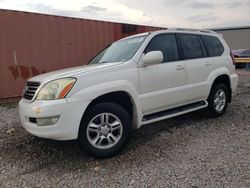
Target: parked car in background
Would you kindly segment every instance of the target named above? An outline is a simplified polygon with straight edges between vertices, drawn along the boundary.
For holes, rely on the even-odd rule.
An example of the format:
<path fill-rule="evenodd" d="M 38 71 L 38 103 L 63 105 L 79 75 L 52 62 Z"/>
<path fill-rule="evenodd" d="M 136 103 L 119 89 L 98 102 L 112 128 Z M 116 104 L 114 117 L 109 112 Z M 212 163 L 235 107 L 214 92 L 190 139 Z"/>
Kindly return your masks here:
<path fill-rule="evenodd" d="M 240 49 L 238 50 L 232 50 L 232 54 L 233 52 L 234 57 L 238 57 L 242 58 L 247 57 L 245 58 L 250 58 L 250 49 Z"/>
<path fill-rule="evenodd" d="M 233 54 L 235 58 L 250 58 L 250 49 L 239 49 L 237 50 L 232 50 L 232 54 Z M 240 64 L 236 64 L 236 68 L 244 68 L 246 67 L 248 71 L 249 67 L 249 63 L 247 64 L 238 63 Z"/>
<path fill-rule="evenodd" d="M 58 140 L 70 140 L 77 139 L 80 146 L 87 154 L 97 158 L 109 157 L 118 153 L 126 146 L 133 130 L 141 127 L 141 126 L 201 109 L 206 109 L 211 116 L 218 117 L 226 112 L 227 104 L 231 102 L 232 92 L 236 89 L 238 82 L 238 76 L 235 72 L 235 66 L 228 46 L 223 38 L 218 34 L 212 31 L 187 29 L 169 29 L 146 33 L 125 38 L 115 42 L 102 51 L 85 66 L 66 69 L 40 75 L 29 79 L 24 88 L 23 97 L 19 104 L 19 110 L 22 124 L 25 129 L 32 134 L 40 137 Z"/>

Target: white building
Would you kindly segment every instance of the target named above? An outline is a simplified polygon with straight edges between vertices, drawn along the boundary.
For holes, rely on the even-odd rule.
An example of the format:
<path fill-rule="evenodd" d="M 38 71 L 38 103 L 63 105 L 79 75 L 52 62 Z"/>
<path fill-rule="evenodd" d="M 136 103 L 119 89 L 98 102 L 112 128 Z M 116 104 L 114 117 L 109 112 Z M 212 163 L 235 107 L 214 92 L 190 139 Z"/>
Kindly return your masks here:
<path fill-rule="evenodd" d="M 231 49 L 250 49 L 250 26 L 245 26 L 247 27 L 240 27 L 226 28 L 222 28 L 212 29 L 215 31 L 223 35 L 224 39 L 226 40 L 228 44 Z"/>

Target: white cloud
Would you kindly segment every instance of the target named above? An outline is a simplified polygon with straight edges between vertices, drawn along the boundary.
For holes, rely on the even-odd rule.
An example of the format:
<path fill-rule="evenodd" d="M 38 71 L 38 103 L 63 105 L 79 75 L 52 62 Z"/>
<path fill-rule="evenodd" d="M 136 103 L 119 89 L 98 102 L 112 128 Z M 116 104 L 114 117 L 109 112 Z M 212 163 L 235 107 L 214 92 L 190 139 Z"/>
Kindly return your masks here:
<path fill-rule="evenodd" d="M 250 0 L 202 0 L 142 0 L 144 1 L 136 0 L 77 0 L 21 0 L 0 0 L 0 8 L 20 10 L 59 15 L 85 18 L 121 22 L 125 22 L 137 24 L 151 25 L 165 27 L 192 27 L 201 28 L 220 27 L 242 25 L 250 25 L 250 19 L 249 12 Z"/>

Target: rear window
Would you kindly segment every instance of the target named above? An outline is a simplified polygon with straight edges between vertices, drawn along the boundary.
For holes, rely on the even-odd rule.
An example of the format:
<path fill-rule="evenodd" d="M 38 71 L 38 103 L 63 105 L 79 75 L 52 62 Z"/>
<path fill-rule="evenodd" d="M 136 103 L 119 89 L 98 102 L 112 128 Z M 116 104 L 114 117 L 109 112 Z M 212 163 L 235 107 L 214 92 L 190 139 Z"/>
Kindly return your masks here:
<path fill-rule="evenodd" d="M 196 35 L 184 34 L 180 34 L 180 37 L 184 59 L 188 59 L 201 58 L 203 57 L 203 54 L 201 44 L 198 36 Z"/>
<path fill-rule="evenodd" d="M 224 53 L 224 48 L 220 41 L 217 37 L 211 36 L 201 36 L 201 37 L 206 49 L 209 56 L 209 57 L 213 57 L 222 55 L 223 51 Z"/>

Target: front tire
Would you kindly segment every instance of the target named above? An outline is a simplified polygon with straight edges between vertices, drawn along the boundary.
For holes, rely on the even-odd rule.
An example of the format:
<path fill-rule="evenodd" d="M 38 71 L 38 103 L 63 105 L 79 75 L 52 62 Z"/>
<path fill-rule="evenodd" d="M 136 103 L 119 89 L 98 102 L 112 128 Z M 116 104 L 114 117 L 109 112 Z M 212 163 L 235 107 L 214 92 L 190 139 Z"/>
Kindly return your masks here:
<path fill-rule="evenodd" d="M 221 83 L 212 87 L 210 94 L 208 98 L 208 108 L 207 108 L 209 115 L 211 115 L 213 117 L 218 117 L 222 115 L 226 112 L 228 100 L 229 98 L 229 94 L 228 89 L 226 85 L 222 83 Z"/>
<path fill-rule="evenodd" d="M 78 142 L 81 148 L 89 155 L 95 158 L 105 158 L 113 156 L 119 153 L 127 144 L 132 132 L 132 127 L 131 118 L 128 112 L 120 106 L 116 104 L 112 103 L 100 103 L 95 105 L 88 111 L 86 113 L 83 117 L 81 123 L 78 136 Z"/>

